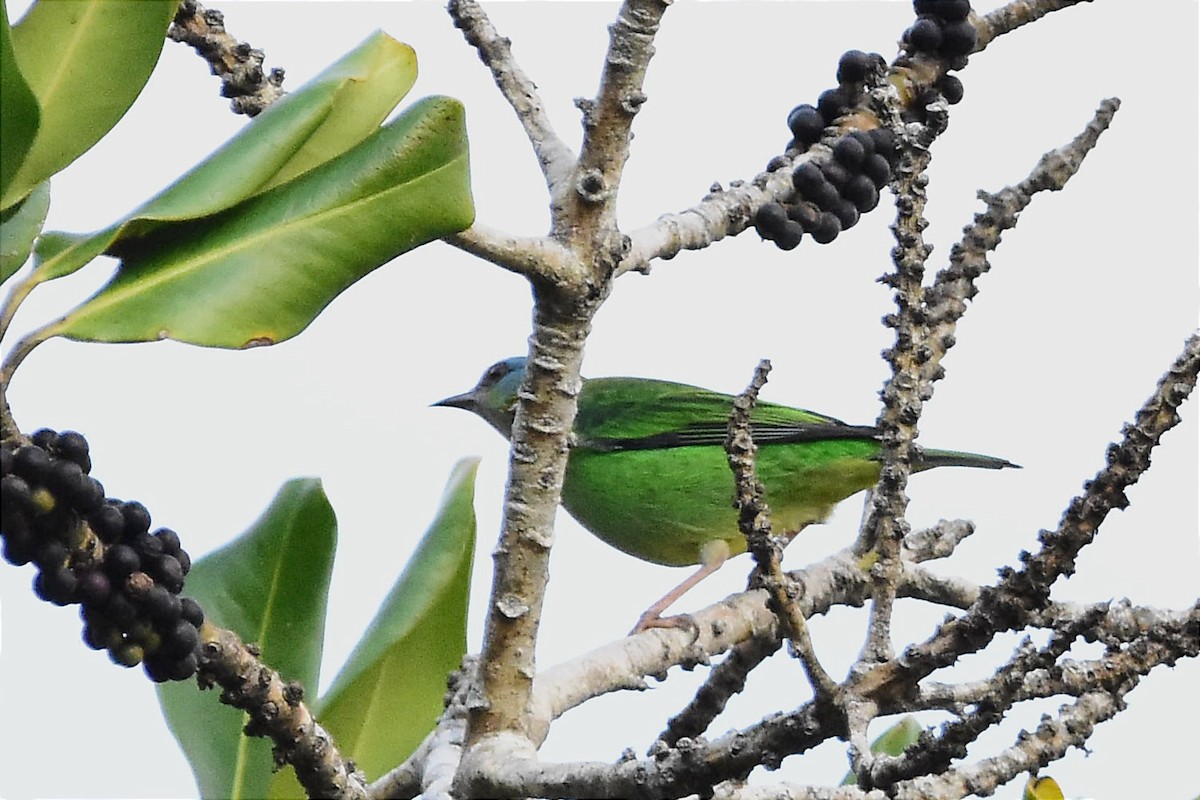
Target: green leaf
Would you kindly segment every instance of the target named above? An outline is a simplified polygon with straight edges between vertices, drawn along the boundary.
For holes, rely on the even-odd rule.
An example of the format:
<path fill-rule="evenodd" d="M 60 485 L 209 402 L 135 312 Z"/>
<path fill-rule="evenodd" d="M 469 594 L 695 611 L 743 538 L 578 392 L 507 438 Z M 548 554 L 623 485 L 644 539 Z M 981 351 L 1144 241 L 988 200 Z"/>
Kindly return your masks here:
<path fill-rule="evenodd" d="M 436 517 L 386 600 L 318 707 L 318 720 L 330 731 L 344 755 L 352 758 L 371 780 L 406 758 L 432 729 L 441 712 L 447 674 L 459 667 L 466 648 L 466 616 L 475 538 L 474 481 L 479 459 L 462 459 L 453 470 Z"/>
<path fill-rule="evenodd" d="M 0 198 L 0 209 L 9 208 L 41 183 L 86 152 L 122 118 L 142 90 L 159 58 L 168 26 L 178 6 L 177 0 L 142 0 L 136 3 L 115 3 L 108 0 L 45 0 L 36 3 L 11 32 L 16 64 L 40 106 L 40 123 L 31 146 Z"/>
<path fill-rule="evenodd" d="M 912 716 L 906 716 L 898 722 L 883 732 L 871 745 L 871 752 L 878 754 L 885 754 L 893 757 L 902 755 L 907 748 L 918 740 L 923 731 L 922 725 Z M 857 776 L 851 771 L 846 774 L 841 785 L 857 785 Z"/>
<path fill-rule="evenodd" d="M 318 479 L 295 479 L 285 484 L 260 518 L 242 536 L 196 563 L 187 579 L 185 594 L 198 600 L 212 623 L 234 630 L 244 641 L 256 643 L 261 649 L 263 661 L 280 672 L 285 680 L 296 680 L 309 689 L 316 686 L 322 649 L 327 595 L 336 539 L 336 520 Z M 272 770 L 271 748 L 268 740 L 247 738 L 241 730 L 246 721 L 244 713 L 218 703 L 215 696 L 197 691 L 196 685 L 178 683 L 159 686 L 159 696 L 167 721 L 189 760 L 204 798 L 242 798 L 267 796 Z"/>
<path fill-rule="evenodd" d="M 123 220 L 106 229 L 90 235 L 59 234 L 73 238 L 69 246 L 37 250 L 39 279 L 49 280 L 71 274 L 108 249 L 172 223 L 196 219 L 220 212 L 349 150 L 378 129 L 379 124 L 408 92 L 416 78 L 416 60 L 411 48 L 379 31 L 295 92 L 278 100 L 205 160 Z"/>
<path fill-rule="evenodd" d="M 156 231 L 115 249 L 123 263 L 114 278 L 99 292 L 47 330 L 47 334 L 89 341 L 124 342 L 169 339 L 209 346 L 237 348 L 281 342 L 301 332 L 334 297 L 363 276 L 409 249 L 467 227 L 475 216 L 469 188 L 467 144 L 462 105 L 449 97 L 430 97 L 413 104 L 405 113 L 347 152 L 293 180 L 219 214 Z"/>
<path fill-rule="evenodd" d="M 50 199 L 49 181 L 37 187 L 21 203 L 0 213 L 0 285 L 9 279 L 27 260 L 31 252 L 34 241 L 41 229 L 48 211 Z"/>
<path fill-rule="evenodd" d="M 12 35 L 5 2 L 0 2 L 0 195 L 4 194 L 33 143 L 39 123 L 40 113 L 36 98 L 20 71 L 12 43 Z"/>
<path fill-rule="evenodd" d="M 1030 777 L 1024 789 L 1023 800 L 1064 800 L 1063 793 L 1054 779 L 1047 777 L 1038 778 Z"/>

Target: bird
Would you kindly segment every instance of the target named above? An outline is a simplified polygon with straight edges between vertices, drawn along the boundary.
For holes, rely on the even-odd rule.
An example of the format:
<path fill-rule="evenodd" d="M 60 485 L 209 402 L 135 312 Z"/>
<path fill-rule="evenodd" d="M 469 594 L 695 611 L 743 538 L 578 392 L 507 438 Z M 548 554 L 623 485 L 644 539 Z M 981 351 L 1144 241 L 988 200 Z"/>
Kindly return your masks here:
<path fill-rule="evenodd" d="M 733 502 L 734 481 L 724 446 L 734 396 L 686 384 L 638 377 L 582 378 L 561 496 L 561 505 L 587 530 L 607 544 L 644 561 L 675 567 L 699 565 L 698 569 L 644 612 L 631 632 L 679 624 L 661 614 L 691 588 L 748 547 Z M 756 469 L 773 526 L 787 543 L 808 525 L 825 521 L 839 502 L 875 485 L 881 471 L 879 428 L 852 424 L 809 410 L 759 401 L 751 413 L 751 432 L 757 448 Z M 527 359 L 514 356 L 491 365 L 470 391 L 442 399 L 431 405 L 471 411 L 509 439 Z M 915 473 L 944 465 L 990 469 L 1019 468 L 1006 459 L 960 451 L 924 449 L 915 452 L 910 469 Z"/>

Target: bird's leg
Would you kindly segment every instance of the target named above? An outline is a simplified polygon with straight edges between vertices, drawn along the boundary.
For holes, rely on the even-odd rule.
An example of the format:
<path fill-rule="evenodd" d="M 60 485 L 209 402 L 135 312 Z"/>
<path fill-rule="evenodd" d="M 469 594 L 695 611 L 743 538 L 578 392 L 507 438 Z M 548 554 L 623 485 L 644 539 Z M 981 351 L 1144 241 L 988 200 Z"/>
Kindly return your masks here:
<path fill-rule="evenodd" d="M 701 564 L 699 569 L 649 607 L 639 618 L 629 635 L 633 635 L 649 628 L 662 627 L 694 627 L 695 624 L 688 615 L 682 615 L 664 618 L 660 614 L 702 580 L 717 571 L 731 555 L 728 543 L 722 540 L 715 540 L 705 545 L 701 552 Z"/>

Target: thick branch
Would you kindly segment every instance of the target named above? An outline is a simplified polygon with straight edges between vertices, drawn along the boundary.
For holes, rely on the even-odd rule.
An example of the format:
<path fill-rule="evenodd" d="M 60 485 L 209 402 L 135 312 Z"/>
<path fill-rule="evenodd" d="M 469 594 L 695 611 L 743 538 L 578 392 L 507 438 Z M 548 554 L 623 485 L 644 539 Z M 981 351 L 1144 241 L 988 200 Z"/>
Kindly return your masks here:
<path fill-rule="evenodd" d="M 998 37 L 1025 25 L 1034 22 L 1048 14 L 1091 0 L 1013 0 L 1004 6 L 988 13 L 978 19 L 975 26 L 978 34 L 977 50 L 981 50 Z"/>

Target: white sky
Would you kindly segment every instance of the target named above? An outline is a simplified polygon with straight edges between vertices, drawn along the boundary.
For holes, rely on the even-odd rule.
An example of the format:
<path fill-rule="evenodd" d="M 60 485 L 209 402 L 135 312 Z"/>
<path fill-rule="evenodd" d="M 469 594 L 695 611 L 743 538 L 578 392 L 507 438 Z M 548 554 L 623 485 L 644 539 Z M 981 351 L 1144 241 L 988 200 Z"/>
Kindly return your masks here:
<path fill-rule="evenodd" d="M 914 479 L 910 519 L 916 527 L 951 517 L 972 517 L 980 528 L 945 569 L 985 582 L 1058 517 L 1197 323 L 1196 2 L 1159 0 L 1153 14 L 1105 0 L 1073 8 L 998 42 L 961 73 L 967 89 L 930 169 L 932 268 L 940 267 L 961 226 L 981 207 L 973 195 L 1021 180 L 1043 152 L 1074 137 L 1104 96 L 1123 98 L 1115 123 L 1064 193 L 1038 197 L 997 251 L 921 424 L 921 443 L 997 454 L 1026 466 L 1002 473 L 944 470 Z M 290 476 L 320 475 L 339 517 L 340 546 L 333 582 L 322 687 L 327 686 L 427 525 L 453 462 L 468 454 L 483 455 L 477 494 L 480 530 L 469 641 L 478 650 L 504 476 L 505 444 L 480 420 L 427 404 L 468 388 L 493 360 L 524 351 L 531 300 L 522 279 L 435 243 L 373 274 L 345 293 L 299 338 L 275 347 L 232 353 L 175 345 L 105 346 L 53 341 L 39 348 L 20 369 L 9 395 L 20 425 L 80 429 L 91 441 L 96 474 L 112 496 L 141 500 L 198 558 L 246 528 Z M 623 278 L 595 323 L 584 374 L 652 375 L 738 392 L 762 356 L 776 366 L 763 396 L 863 423 L 876 418 L 889 294 L 873 280 L 888 267 L 890 208 L 886 201 L 834 244 L 781 253 L 751 233 Z M 838 55 L 849 47 L 891 56 L 912 12 L 906 2 L 682 3 L 666 13 L 623 189 L 620 220 L 629 229 L 692 204 L 715 182 L 752 177 L 787 141 L 787 110 L 831 85 Z M 27 589 L 34 571 L 0 565 L 0 797 L 188 797 L 197 790 L 140 670 L 120 670 L 80 645 L 77 613 L 38 602 Z M 416 48 L 422 72 L 411 98 L 440 92 L 461 98 L 467 107 L 478 220 L 494 227 L 531 235 L 547 229 L 546 197 L 530 148 L 487 73 L 437 3 L 254 3 L 220 2 L 231 33 L 264 50 L 294 89 L 379 27 Z M 55 180 L 49 228 L 84 232 L 103 227 L 171 181 L 240 128 L 201 61 L 181 45 L 169 43 L 147 91 L 111 136 Z M 1179 608 L 1195 602 L 1200 564 L 1197 535 L 1197 411 L 1194 399 L 1154 457 L 1154 469 L 1130 493 L 1132 509 L 1114 514 L 1056 597 L 1084 601 L 1129 595 L 1135 602 Z M 1198 791 L 1184 734 L 1200 715 L 1200 667 L 1192 661 L 1154 672 L 1128 697 L 1130 709 L 1091 739 L 1092 759 L 1076 751 L 1050 770 L 1071 797 L 1191 797 Z M 610 551 L 562 515 L 538 658 L 548 666 L 617 637 L 682 574 Z M 541 92 L 561 135 L 577 144 L 580 127 L 572 97 L 593 95 L 614 4 L 506 3 L 486 8 Z M 626 745 L 642 752 L 702 677 L 677 671 L 651 692 L 608 697 L 562 719 L 542 752 L 549 759 L 615 759 Z M 714 735 L 800 702 L 802 672 L 782 655 L 752 677 L 751 687 L 712 728 Z M 106 279 L 112 264 L 100 263 L 34 293 L 13 326 L 23 332 L 83 299 Z M 816 648 L 837 675 L 861 645 L 865 613 L 846 610 L 812 622 Z M 855 531 L 861 504 L 855 499 L 789 549 L 786 564 L 797 568 L 843 545 Z M 847 763 L 833 742 L 760 778 L 837 783 Z M 683 601 L 694 609 L 743 587 L 749 561 L 739 558 Z M 737 280 L 755 287 L 756 323 L 734 334 L 727 303 Z M 1018 720 L 981 741 L 994 752 L 1058 703 L 1021 707 Z M 906 605 L 896 636 L 922 638 L 942 614 Z M 956 676 L 978 675 L 1011 651 L 1015 635 L 966 662 Z M 1019 797 L 1016 782 L 997 796 Z"/>

